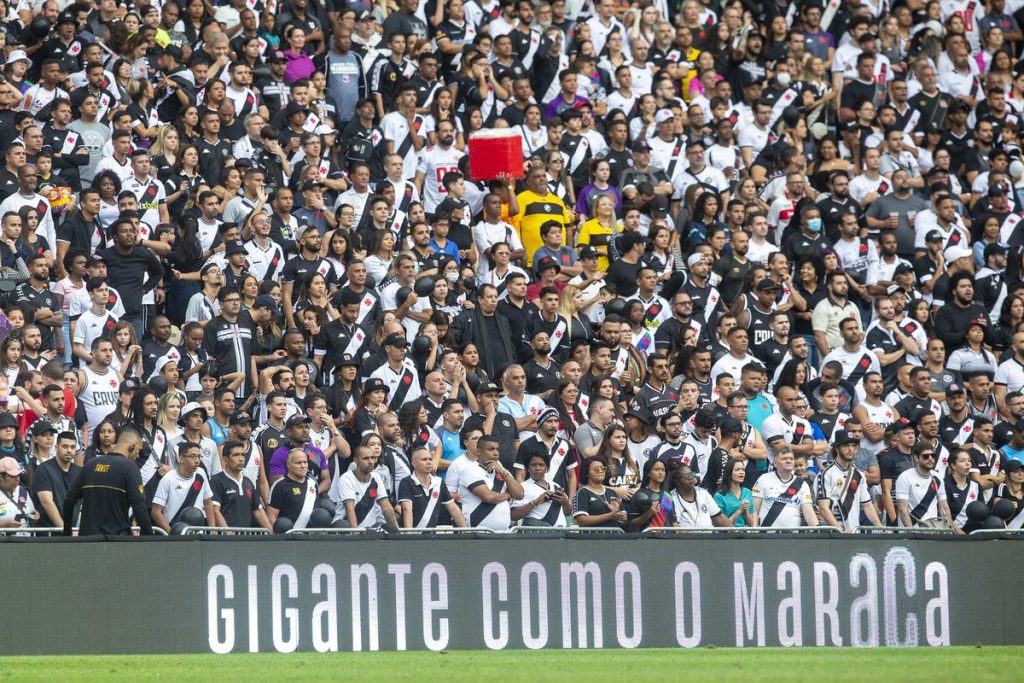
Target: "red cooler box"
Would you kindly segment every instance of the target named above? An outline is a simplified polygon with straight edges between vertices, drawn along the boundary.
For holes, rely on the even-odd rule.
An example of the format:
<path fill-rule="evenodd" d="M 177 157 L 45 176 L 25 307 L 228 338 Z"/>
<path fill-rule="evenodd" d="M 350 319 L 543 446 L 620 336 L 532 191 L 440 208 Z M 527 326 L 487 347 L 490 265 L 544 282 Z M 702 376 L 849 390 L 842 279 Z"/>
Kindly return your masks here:
<path fill-rule="evenodd" d="M 508 173 L 511 177 L 516 179 L 524 177 L 522 145 L 522 137 L 512 129 L 484 129 L 471 135 L 468 145 L 470 161 L 470 171 L 474 181 L 489 181 L 497 178 L 499 173 Z"/>

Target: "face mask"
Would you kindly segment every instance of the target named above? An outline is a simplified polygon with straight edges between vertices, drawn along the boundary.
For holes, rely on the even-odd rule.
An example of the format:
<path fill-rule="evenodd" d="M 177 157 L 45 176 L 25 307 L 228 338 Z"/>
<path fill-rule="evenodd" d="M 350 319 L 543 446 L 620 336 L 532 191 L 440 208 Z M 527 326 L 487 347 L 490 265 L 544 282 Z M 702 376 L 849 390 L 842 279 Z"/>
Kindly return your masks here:
<path fill-rule="evenodd" d="M 445 272 L 445 278 L 448 282 L 453 283 L 457 282 L 459 276 L 459 272 Z"/>
<path fill-rule="evenodd" d="M 820 218 L 814 218 L 808 220 L 808 224 L 807 226 L 809 232 L 816 233 L 821 232 L 822 222 Z"/>
<path fill-rule="evenodd" d="M 777 82 L 780 86 L 785 87 L 789 85 L 791 81 L 790 78 L 790 74 L 787 72 L 780 72 L 776 77 Z"/>

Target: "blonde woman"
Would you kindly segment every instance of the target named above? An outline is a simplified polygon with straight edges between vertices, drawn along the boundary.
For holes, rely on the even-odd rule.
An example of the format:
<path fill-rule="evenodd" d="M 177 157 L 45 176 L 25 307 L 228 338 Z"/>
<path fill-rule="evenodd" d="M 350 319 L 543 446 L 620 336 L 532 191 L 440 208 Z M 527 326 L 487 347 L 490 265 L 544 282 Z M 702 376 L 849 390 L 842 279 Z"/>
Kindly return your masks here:
<path fill-rule="evenodd" d="M 178 424 L 182 406 L 182 400 L 177 394 L 172 392 L 163 395 L 158 402 L 157 423 L 165 431 L 167 438 L 167 443 L 173 443 L 182 432 Z"/>
<path fill-rule="evenodd" d="M 615 198 L 610 195 L 601 195 L 594 201 L 594 217 L 584 223 L 577 237 L 577 246 L 592 245 L 598 254 L 598 270 L 607 271 L 610 265 L 609 256 L 609 246 L 612 239 L 618 231 L 618 225 L 615 213 Z"/>
<path fill-rule="evenodd" d="M 572 346 L 572 342 L 579 341 L 589 342 L 592 337 L 592 322 L 583 310 L 600 298 L 599 295 L 588 301 L 584 300 L 582 291 L 576 285 L 568 284 L 563 290 L 560 296 L 559 313 L 569 324 L 568 346 Z"/>
<path fill-rule="evenodd" d="M 162 125 L 150 150 L 153 172 L 158 178 L 165 179 L 172 174 L 174 165 L 177 159 L 177 155 L 180 145 L 180 135 L 175 127 L 169 125 Z"/>

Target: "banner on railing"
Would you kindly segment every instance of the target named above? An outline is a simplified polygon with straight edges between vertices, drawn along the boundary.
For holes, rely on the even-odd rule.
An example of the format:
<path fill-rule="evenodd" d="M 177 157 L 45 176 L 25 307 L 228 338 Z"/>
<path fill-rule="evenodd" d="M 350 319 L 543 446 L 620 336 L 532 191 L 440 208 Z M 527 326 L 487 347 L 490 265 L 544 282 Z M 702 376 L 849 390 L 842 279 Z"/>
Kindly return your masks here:
<path fill-rule="evenodd" d="M 1024 540 L 841 537 L 539 538 L 517 535 L 491 538 L 423 537 L 384 540 L 337 537 L 96 542 L 4 540 L 0 563 L 7 585 L 25 588 L 7 593 L 5 615 L 19 626 L 0 635 L 0 654 L 182 652 L 214 653 L 449 649 L 821 646 L 931 646 L 1024 643 L 1016 618 L 1024 606 L 1018 583 Z"/>

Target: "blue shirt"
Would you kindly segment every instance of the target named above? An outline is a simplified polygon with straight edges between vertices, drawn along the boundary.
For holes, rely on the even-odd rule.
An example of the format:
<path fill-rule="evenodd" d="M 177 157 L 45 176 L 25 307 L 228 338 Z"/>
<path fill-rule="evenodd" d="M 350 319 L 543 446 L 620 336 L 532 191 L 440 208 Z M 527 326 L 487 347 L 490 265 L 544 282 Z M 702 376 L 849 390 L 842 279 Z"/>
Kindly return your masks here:
<path fill-rule="evenodd" d="M 450 432 L 443 428 L 435 430 L 440 438 L 442 446 L 441 459 L 447 461 L 453 461 L 460 456 L 466 453 L 466 449 L 460 445 L 460 435 L 457 433 Z"/>
<path fill-rule="evenodd" d="M 739 499 L 731 491 L 721 492 L 715 492 L 714 499 L 724 514 L 728 517 L 735 513 L 740 507 L 744 499 L 748 501 L 748 510 L 750 514 L 754 514 L 754 503 L 751 490 L 742 486 Z M 743 514 L 734 519 L 733 527 L 747 527 Z"/>
<path fill-rule="evenodd" d="M 461 265 L 461 260 L 458 251 L 457 245 L 451 239 L 446 239 L 446 245 L 442 249 L 436 242 L 432 236 L 427 246 L 433 249 L 438 253 L 441 253 L 449 255 L 453 257 L 457 263 Z"/>
<path fill-rule="evenodd" d="M 1015 450 L 1008 444 L 1000 449 L 1008 460 L 1015 460 L 1024 462 L 1024 450 Z"/>

